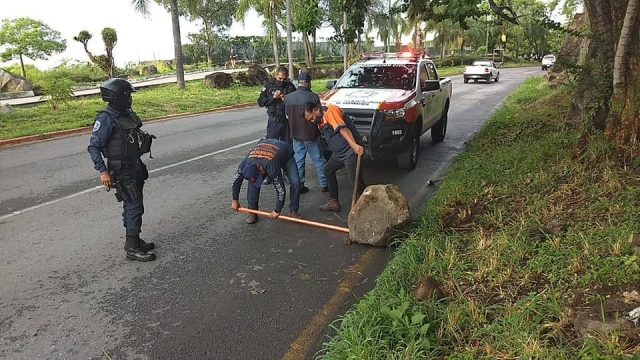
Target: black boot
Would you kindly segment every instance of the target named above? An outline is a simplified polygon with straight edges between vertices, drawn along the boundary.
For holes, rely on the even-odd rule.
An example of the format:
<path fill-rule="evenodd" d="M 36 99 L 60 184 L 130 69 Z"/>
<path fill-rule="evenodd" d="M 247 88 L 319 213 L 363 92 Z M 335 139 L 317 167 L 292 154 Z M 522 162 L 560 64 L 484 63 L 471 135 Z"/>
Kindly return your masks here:
<path fill-rule="evenodd" d="M 140 239 L 138 235 L 126 235 L 126 241 L 124 247 L 126 254 L 127 259 L 141 261 L 145 262 L 152 261 L 156 259 L 156 255 L 152 253 L 149 253 L 140 248 Z"/>
<path fill-rule="evenodd" d="M 150 252 L 151 250 L 155 249 L 155 244 L 152 242 L 146 242 L 140 238 L 138 235 L 139 241 L 139 247 L 144 251 Z"/>

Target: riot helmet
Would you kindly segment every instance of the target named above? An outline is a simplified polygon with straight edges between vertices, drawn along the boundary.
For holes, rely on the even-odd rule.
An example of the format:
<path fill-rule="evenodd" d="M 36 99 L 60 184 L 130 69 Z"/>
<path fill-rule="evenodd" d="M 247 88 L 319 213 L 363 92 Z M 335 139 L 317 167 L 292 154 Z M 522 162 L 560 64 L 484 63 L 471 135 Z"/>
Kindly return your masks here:
<path fill-rule="evenodd" d="M 131 93 L 136 91 L 132 85 L 126 80 L 118 78 L 112 78 L 100 84 L 100 93 L 103 101 L 108 102 L 110 105 L 119 110 L 125 110 L 131 108 L 132 100 Z"/>

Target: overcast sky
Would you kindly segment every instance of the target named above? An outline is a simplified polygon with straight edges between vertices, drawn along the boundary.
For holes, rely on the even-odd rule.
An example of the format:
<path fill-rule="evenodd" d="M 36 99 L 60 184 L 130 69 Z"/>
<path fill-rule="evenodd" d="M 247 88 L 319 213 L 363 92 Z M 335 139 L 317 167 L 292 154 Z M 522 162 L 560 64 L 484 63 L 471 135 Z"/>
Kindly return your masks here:
<path fill-rule="evenodd" d="M 67 40 L 67 49 L 64 53 L 52 56 L 48 61 L 36 61 L 25 59 L 26 63 L 34 64 L 40 68 L 49 68 L 57 65 L 64 59 L 89 60 L 81 44 L 72 40 L 81 30 L 87 30 L 94 35 L 89 44 L 89 49 L 95 54 L 102 54 L 104 50 L 100 34 L 104 27 L 112 27 L 117 31 L 118 41 L 113 53 L 117 64 L 122 67 L 125 63 L 149 60 L 173 59 L 173 39 L 170 14 L 151 0 L 150 16 L 146 18 L 134 10 L 130 0 L 111 0 L 105 1 L 89 0 L 1 0 L 1 18 L 29 17 L 43 22 L 61 33 L 63 38 Z M 234 22 L 230 32 L 230 36 L 263 36 L 262 18 L 252 11 L 247 14 L 244 24 Z M 180 18 L 182 44 L 188 43 L 187 37 L 189 33 L 199 32 L 200 23 Z M 318 30 L 318 38 L 333 36 L 333 30 L 328 27 Z M 411 37 L 405 37 L 406 41 Z"/>
<path fill-rule="evenodd" d="M 25 60 L 26 63 L 32 63 L 41 68 L 47 68 L 58 65 L 63 58 L 71 59 L 88 60 L 81 44 L 72 40 L 81 30 L 87 30 L 94 35 L 89 44 L 89 49 L 96 54 L 104 53 L 104 46 L 100 37 L 103 27 L 113 27 L 118 33 L 118 42 L 114 49 L 114 55 L 117 65 L 121 66 L 128 62 L 136 62 L 140 60 L 173 59 L 173 37 L 170 17 L 169 13 L 153 1 L 148 19 L 136 12 L 131 4 L 131 0 L 110 0 L 106 1 L 86 0 L 0 0 L 0 18 L 8 18 L 29 17 L 43 22 L 61 33 L 63 38 L 67 40 L 67 49 L 64 53 L 52 56 L 48 61 L 39 61 Z M 235 21 L 230 31 L 230 36 L 263 36 L 262 19 L 253 11 L 247 14 L 244 25 Z M 190 22 L 184 18 L 180 18 L 182 44 L 188 43 L 187 34 L 200 31 L 200 22 Z M 318 37 L 329 37 L 333 35 L 333 29 L 325 28 L 318 32 Z M 86 14 L 85 18 L 80 14 Z"/>

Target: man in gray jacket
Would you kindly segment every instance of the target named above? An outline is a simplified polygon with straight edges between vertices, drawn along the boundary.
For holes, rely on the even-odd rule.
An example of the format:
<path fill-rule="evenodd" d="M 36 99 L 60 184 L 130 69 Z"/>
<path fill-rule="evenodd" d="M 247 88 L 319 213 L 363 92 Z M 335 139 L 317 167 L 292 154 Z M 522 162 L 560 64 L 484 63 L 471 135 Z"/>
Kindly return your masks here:
<path fill-rule="evenodd" d="M 318 95 L 311 91 L 311 75 L 305 72 L 301 72 L 298 77 L 298 85 L 297 90 L 287 95 L 285 102 L 285 112 L 289 122 L 291 138 L 293 142 L 294 157 L 298 168 L 300 183 L 300 194 L 308 192 L 309 188 L 305 186 L 305 160 L 308 152 L 316 168 L 319 183 L 323 192 L 328 192 L 328 186 L 327 180 L 324 174 L 325 159 L 320 142 L 320 133 L 317 127 L 308 121 L 303 117 L 304 107 L 307 102 L 313 102 L 321 105 L 320 100 Z"/>

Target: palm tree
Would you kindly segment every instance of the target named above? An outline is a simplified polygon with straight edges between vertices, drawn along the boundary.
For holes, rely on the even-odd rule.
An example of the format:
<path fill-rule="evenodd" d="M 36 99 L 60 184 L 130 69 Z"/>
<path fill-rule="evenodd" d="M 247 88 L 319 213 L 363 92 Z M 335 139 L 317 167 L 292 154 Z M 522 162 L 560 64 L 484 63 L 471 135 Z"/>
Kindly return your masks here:
<path fill-rule="evenodd" d="M 174 53 L 176 64 L 176 73 L 178 89 L 184 89 L 185 85 L 183 59 L 181 39 L 180 30 L 179 17 L 178 0 L 153 0 L 166 8 L 168 5 L 171 16 L 172 22 L 174 46 Z M 131 0 L 135 10 L 146 16 L 149 16 L 149 10 L 150 0 Z"/>
<path fill-rule="evenodd" d="M 244 21 L 245 15 L 250 9 L 254 9 L 256 12 L 264 17 L 269 27 L 268 32 L 270 35 L 272 40 L 276 67 L 280 66 L 279 58 L 278 39 L 277 17 L 281 12 L 284 5 L 283 0 L 240 0 L 237 5 L 235 17 L 236 21 Z"/>
<path fill-rule="evenodd" d="M 286 0 L 286 16 L 287 38 L 287 48 L 288 60 L 289 70 L 290 76 L 293 76 L 293 61 L 292 38 L 292 15 L 291 0 Z"/>

